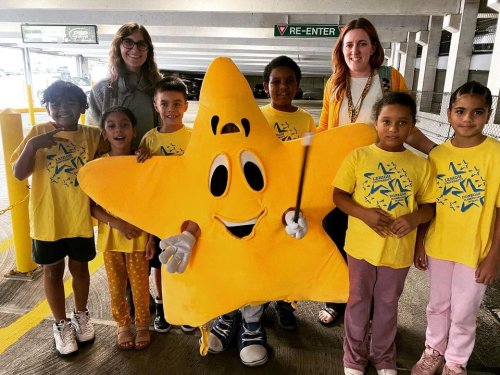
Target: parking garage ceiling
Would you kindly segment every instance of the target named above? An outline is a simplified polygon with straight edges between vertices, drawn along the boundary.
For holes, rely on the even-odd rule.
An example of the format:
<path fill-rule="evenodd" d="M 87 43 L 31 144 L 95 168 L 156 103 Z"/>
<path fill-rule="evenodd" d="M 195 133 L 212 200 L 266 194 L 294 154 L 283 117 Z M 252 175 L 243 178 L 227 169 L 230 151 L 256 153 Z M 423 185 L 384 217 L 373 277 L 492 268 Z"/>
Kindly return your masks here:
<path fill-rule="evenodd" d="M 203 72 L 214 57 L 222 55 L 231 57 L 245 74 L 261 74 L 265 65 L 274 57 L 284 54 L 294 58 L 307 76 L 327 75 L 331 72 L 330 63 L 331 51 L 336 39 L 328 38 L 287 38 L 274 36 L 274 25 L 299 24 L 323 24 L 327 25 L 344 24 L 357 17 L 364 16 L 373 22 L 385 47 L 389 47 L 391 42 L 406 42 L 408 32 L 427 30 L 430 16 L 435 15 L 458 14 L 460 10 L 460 0 L 422 0 L 416 1 L 376 0 L 310 0 L 306 1 L 288 0 L 222 0 L 218 1 L 200 0 L 155 1 L 147 0 L 103 0 L 75 1 L 61 0 L 45 1 L 1 0 L 0 5 L 0 45 L 27 47 L 50 52 L 62 52 L 69 55 L 82 55 L 86 57 L 107 60 L 110 43 L 116 30 L 124 23 L 132 21 L 144 24 L 152 36 L 159 68 L 175 71 Z M 60 24 L 97 24 L 99 44 L 89 45 L 61 44 L 22 44 L 21 23 Z"/>

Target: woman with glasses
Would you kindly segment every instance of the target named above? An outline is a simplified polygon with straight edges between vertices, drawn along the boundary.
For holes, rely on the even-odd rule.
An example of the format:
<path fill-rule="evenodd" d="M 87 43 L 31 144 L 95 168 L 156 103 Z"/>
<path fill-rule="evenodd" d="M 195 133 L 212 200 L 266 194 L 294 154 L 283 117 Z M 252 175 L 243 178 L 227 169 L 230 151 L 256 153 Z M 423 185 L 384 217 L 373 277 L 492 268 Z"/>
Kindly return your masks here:
<path fill-rule="evenodd" d="M 130 109 L 138 120 L 137 127 L 137 134 L 132 144 L 135 149 L 145 133 L 152 128 L 157 125 L 157 116 L 152 103 L 153 89 L 156 82 L 161 79 L 154 57 L 154 50 L 150 35 L 144 26 L 136 23 L 127 23 L 120 27 L 116 33 L 112 42 L 109 54 L 109 76 L 95 84 L 90 94 L 89 103 L 89 109 L 87 115 L 87 123 L 91 125 L 99 125 L 101 114 L 109 108 L 115 106 L 121 106 Z"/>

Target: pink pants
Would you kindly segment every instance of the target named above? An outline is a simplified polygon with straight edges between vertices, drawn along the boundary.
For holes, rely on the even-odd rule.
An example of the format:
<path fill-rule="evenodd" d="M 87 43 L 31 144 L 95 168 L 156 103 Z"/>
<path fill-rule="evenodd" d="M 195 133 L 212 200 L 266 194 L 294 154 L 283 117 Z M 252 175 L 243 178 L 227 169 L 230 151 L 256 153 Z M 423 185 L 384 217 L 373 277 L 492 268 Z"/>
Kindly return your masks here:
<path fill-rule="evenodd" d="M 349 280 L 350 284 L 349 297 L 345 312 L 344 325 L 345 329 L 344 352 L 343 362 L 345 367 L 364 371 L 370 354 L 369 328 L 370 314 L 373 299 L 373 316 L 371 328 L 372 337 L 371 344 L 372 363 L 377 370 L 384 369 L 396 369 L 396 353 L 395 338 L 397 330 L 398 301 L 403 290 L 409 267 L 397 269 L 381 266 L 374 266 L 365 261 L 348 256 Z"/>
<path fill-rule="evenodd" d="M 441 260 L 428 257 L 428 275 L 430 287 L 430 295 L 427 310 L 427 318 L 428 324 L 426 332 L 426 346 L 434 349 L 444 356 L 448 365 L 459 365 L 465 367 L 473 350 L 475 341 L 476 319 L 486 288 L 485 284 L 475 282 L 475 269 L 456 262 Z"/>

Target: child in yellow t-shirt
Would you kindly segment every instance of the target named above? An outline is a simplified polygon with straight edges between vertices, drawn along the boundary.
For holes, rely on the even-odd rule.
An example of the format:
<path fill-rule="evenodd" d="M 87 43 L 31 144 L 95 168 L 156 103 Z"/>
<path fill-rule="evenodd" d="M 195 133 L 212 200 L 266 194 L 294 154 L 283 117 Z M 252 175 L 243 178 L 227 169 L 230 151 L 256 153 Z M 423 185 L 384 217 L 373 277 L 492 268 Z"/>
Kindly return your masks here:
<path fill-rule="evenodd" d="M 397 328 L 398 301 L 403 289 L 405 280 L 413 259 L 417 226 L 430 220 L 434 213 L 430 166 L 427 160 L 406 149 L 403 144 L 415 125 L 416 107 L 414 100 L 405 93 L 392 92 L 387 94 L 375 104 L 373 111 L 378 140 L 376 144 L 356 149 L 348 155 L 339 170 L 333 183 L 334 188 L 333 199 L 338 208 L 349 215 L 345 249 L 347 254 L 350 286 L 344 321 L 345 333 L 343 362 L 346 374 L 363 374 L 370 358 L 379 374 L 396 374 L 396 354 L 395 339 Z M 373 317 L 371 327 L 371 343 L 369 338 L 370 312 L 373 299 Z"/>
<path fill-rule="evenodd" d="M 262 112 L 280 140 L 285 141 L 296 139 L 301 137 L 307 132 L 313 132 L 315 128 L 314 118 L 308 112 L 299 107 L 293 105 L 292 102 L 299 88 L 301 77 L 301 72 L 300 68 L 294 60 L 286 56 L 279 56 L 271 61 L 265 68 L 263 76 L 264 83 L 264 88 L 270 97 L 271 103 L 261 107 Z"/>
<path fill-rule="evenodd" d="M 263 75 L 263 85 L 271 100 L 269 104 L 261 107 L 262 112 L 278 138 L 283 141 L 287 141 L 303 137 L 305 133 L 314 131 L 315 127 L 314 120 L 310 113 L 297 106 L 294 106 L 292 102 L 296 95 L 299 88 L 301 77 L 301 69 L 295 61 L 287 56 L 280 56 L 275 58 L 265 67 Z M 286 330 L 294 330 L 296 327 L 295 309 L 290 302 L 278 301 L 276 303 L 277 322 L 280 327 Z"/>
<path fill-rule="evenodd" d="M 100 131 L 97 127 L 87 126 L 78 124 L 80 116 L 88 106 L 86 94 L 77 86 L 68 82 L 56 81 L 44 91 L 42 100 L 52 121 L 42 124 L 33 126 L 11 157 L 15 177 L 22 181 L 32 175 L 29 207 L 30 217 L 30 235 L 33 241 L 32 251 L 33 259 L 36 263 L 43 265 L 44 291 L 55 320 L 53 331 L 57 351 L 62 357 L 78 352 L 78 343 L 91 342 L 95 336 L 87 305 L 90 280 L 88 264 L 96 255 L 89 199 L 79 187 L 77 177 L 78 169 L 94 158 L 101 139 Z M 65 257 L 68 257 L 68 267 L 73 278 L 73 289 L 75 298 L 75 308 L 69 321 L 66 316 L 63 277 L 65 273 Z"/>
<path fill-rule="evenodd" d="M 140 350 L 146 348 L 150 343 L 149 322 L 150 318 L 149 309 L 149 271 L 148 262 L 153 256 L 152 248 L 147 248 L 148 234 L 136 227 L 114 216 L 98 205 L 92 203 L 91 208 L 92 214 L 98 221 L 98 232 L 97 247 L 98 251 L 104 252 L 103 257 L 108 280 L 110 294 L 112 315 L 118 325 L 116 346 L 121 350 L 129 350 L 134 348 Z M 136 133 L 137 120 L 131 111 L 124 107 L 111 107 L 103 113 L 101 120 L 101 127 L 103 136 L 110 146 L 110 151 L 102 157 L 133 155 L 132 141 Z M 131 318 L 125 295 L 127 280 L 129 280 L 135 307 L 135 320 L 136 336 L 135 342 L 131 332 Z M 138 154 L 138 161 L 144 161 L 147 155 Z"/>
<path fill-rule="evenodd" d="M 489 89 L 477 82 L 472 81 L 461 86 L 451 95 L 447 118 L 454 131 L 454 137 L 433 149 L 429 156 L 437 176 L 435 189 L 436 201 L 436 218 L 431 222 L 425 237 L 425 230 L 420 230 L 415 256 L 415 267 L 428 271 L 430 291 L 427 313 L 426 347 L 421 358 L 412 369 L 412 375 L 431 375 L 443 369 L 443 374 L 466 374 L 466 366 L 474 347 L 477 316 L 486 288 L 497 278 L 500 267 L 500 142 L 481 133 L 491 115 L 492 97 Z"/>
<path fill-rule="evenodd" d="M 186 85 L 177 77 L 170 76 L 162 79 L 154 87 L 154 106 L 161 119 L 161 126 L 156 127 L 147 132 L 141 141 L 140 146 L 147 148 L 153 156 L 159 156 L 182 155 L 185 151 L 191 138 L 191 131 L 183 123 L 183 116 L 188 108 Z M 155 299 L 156 305 L 156 316 L 154 322 L 155 331 L 165 333 L 169 331 L 172 326 L 164 319 L 163 300 L 161 282 L 161 263 L 159 257 L 161 252 L 159 239 L 151 235 L 147 245 L 155 250 L 155 254 L 150 263 L 152 270 L 153 280 L 157 294 Z M 175 248 L 184 247 L 190 251 L 194 245 L 199 234 L 199 226 L 189 220 L 182 229 L 182 233 L 168 240 L 172 243 L 164 242 L 161 247 L 171 246 L 170 252 Z M 174 265 L 173 261 L 166 266 L 172 272 L 182 272 L 187 265 L 188 255 L 184 263 Z M 194 327 L 184 325 L 180 328 L 185 332 L 194 331 Z M 172 257 L 172 261 L 178 258 Z"/>

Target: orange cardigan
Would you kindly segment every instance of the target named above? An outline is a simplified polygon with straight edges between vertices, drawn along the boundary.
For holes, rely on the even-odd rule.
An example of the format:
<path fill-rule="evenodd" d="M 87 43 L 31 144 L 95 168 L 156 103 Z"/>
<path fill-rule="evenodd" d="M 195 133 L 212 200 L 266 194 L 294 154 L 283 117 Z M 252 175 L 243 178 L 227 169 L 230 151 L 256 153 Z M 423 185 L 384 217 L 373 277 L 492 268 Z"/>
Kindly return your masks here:
<path fill-rule="evenodd" d="M 325 86 L 323 100 L 323 105 L 316 133 L 322 131 L 339 126 L 339 112 L 342 104 L 342 100 L 338 101 L 330 97 L 331 87 L 331 77 L 327 82 Z M 403 76 L 394 68 L 390 67 L 391 71 L 391 91 L 406 91 L 407 89 L 406 83 Z"/>

